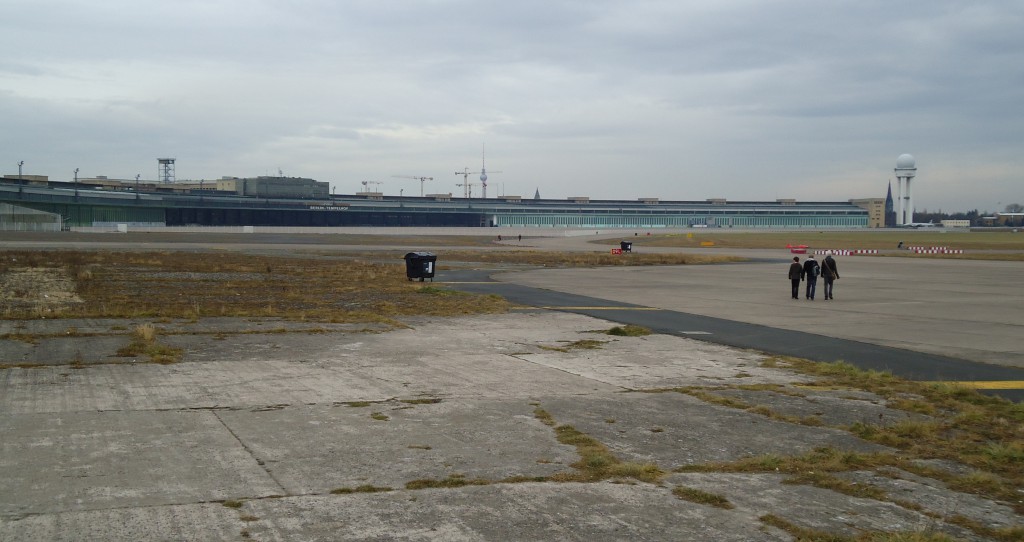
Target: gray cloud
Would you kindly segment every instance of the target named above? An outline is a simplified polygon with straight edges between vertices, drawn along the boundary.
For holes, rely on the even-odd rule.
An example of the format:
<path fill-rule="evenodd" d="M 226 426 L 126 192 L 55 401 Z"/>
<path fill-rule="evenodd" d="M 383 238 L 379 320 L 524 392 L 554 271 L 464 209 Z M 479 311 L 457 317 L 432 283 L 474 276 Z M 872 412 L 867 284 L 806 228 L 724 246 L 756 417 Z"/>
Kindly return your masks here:
<path fill-rule="evenodd" d="M 381 180 L 386 194 L 409 188 L 391 175 L 434 175 L 433 191 L 460 192 L 454 171 L 479 166 L 481 144 L 487 143 L 489 168 L 504 171 L 490 181 L 506 193 L 555 197 L 703 199 L 708 197 L 830 199 L 882 196 L 898 155 L 907 151 L 919 158 L 917 204 L 930 208 L 995 209 L 996 202 L 1020 201 L 1024 79 L 1024 2 L 811 2 L 529 1 L 513 3 L 458 0 L 409 1 L 237 0 L 168 2 L 137 1 L 17 0 L 0 5 L 0 160 L 62 179 L 77 166 L 113 176 L 154 175 L 157 156 L 177 156 L 179 177 L 205 178 L 284 172 L 334 182 L 339 192 L 356 191 L 363 180 Z"/>

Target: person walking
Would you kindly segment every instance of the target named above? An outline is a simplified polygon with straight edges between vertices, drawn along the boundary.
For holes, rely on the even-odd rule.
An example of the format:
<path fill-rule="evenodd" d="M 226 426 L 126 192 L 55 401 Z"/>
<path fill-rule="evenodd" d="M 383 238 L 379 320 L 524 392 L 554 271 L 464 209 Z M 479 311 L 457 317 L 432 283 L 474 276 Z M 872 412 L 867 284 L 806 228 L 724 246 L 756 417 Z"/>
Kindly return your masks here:
<path fill-rule="evenodd" d="M 799 262 L 799 257 L 795 256 L 790 266 L 788 276 L 791 281 L 792 288 L 791 293 L 793 299 L 799 299 L 799 289 L 802 276 L 802 266 Z"/>
<path fill-rule="evenodd" d="M 815 296 L 817 279 L 820 274 L 821 269 L 819 264 L 815 259 L 813 254 L 809 255 L 802 268 L 804 277 L 806 281 L 806 287 L 805 298 L 809 300 L 814 300 Z"/>
<path fill-rule="evenodd" d="M 832 256 L 832 252 L 828 251 L 821 265 L 821 273 L 824 280 L 824 287 L 825 299 L 828 300 L 834 299 L 833 294 L 833 290 L 834 280 L 835 280 L 840 278 L 837 270 L 837 265 L 835 260 Z"/>

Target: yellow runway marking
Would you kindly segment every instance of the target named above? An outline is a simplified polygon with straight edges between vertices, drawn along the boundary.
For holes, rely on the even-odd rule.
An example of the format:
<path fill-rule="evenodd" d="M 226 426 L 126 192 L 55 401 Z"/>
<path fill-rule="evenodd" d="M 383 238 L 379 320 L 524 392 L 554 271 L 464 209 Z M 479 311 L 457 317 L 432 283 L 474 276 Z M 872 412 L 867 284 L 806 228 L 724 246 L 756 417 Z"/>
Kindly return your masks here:
<path fill-rule="evenodd" d="M 644 311 L 660 311 L 665 309 L 646 307 L 627 307 L 605 306 L 544 306 L 539 308 L 551 310 L 621 310 Z"/>
<path fill-rule="evenodd" d="M 951 382 L 955 384 L 974 389 L 997 390 L 1003 389 L 1007 390 L 1024 389 L 1024 381 L 963 381 L 961 382 Z"/>

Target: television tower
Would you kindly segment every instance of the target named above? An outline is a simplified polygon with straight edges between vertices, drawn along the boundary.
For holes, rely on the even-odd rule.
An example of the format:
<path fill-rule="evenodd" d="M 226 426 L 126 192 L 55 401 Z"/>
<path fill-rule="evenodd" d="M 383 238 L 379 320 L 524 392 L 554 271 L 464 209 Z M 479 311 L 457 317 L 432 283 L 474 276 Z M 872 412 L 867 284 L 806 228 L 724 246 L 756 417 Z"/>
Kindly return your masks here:
<path fill-rule="evenodd" d="M 480 174 L 480 179 L 482 186 L 482 198 L 486 199 L 487 195 L 487 180 L 488 178 L 485 165 L 485 144 L 482 144 L 482 166 Z M 501 171 L 492 171 L 492 173 L 501 173 Z"/>

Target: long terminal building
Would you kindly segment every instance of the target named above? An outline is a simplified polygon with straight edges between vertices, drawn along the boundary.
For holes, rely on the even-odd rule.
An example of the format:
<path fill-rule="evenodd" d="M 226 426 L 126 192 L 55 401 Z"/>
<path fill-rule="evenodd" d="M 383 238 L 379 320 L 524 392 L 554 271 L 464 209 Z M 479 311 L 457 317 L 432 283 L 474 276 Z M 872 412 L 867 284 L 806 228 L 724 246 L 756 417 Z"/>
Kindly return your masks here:
<path fill-rule="evenodd" d="M 696 201 L 664 201 L 653 197 L 634 200 L 597 200 L 582 196 L 559 200 L 505 196 L 490 198 L 454 197 L 450 193 L 419 196 L 386 196 L 379 192 L 359 192 L 348 195 L 331 194 L 328 183 L 305 178 L 284 177 L 226 178 L 210 181 L 143 182 L 102 177 L 53 182 L 44 176 L 4 176 L 0 181 L 0 203 L 10 216 L 0 219 L 0 228 L 18 222 L 13 216 L 51 215 L 59 219 L 62 229 L 131 226 L 155 227 L 183 226 L 398 227 L 476 227 L 632 229 L 687 228 L 868 228 L 884 226 L 884 198 L 807 202 L 784 198 L 773 201 L 729 201 L 721 198 Z"/>

